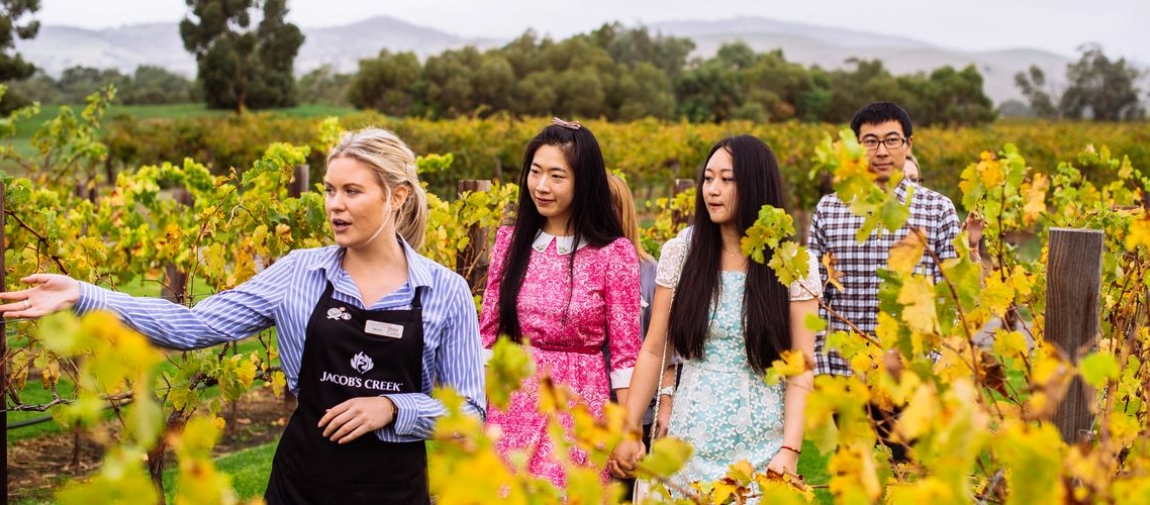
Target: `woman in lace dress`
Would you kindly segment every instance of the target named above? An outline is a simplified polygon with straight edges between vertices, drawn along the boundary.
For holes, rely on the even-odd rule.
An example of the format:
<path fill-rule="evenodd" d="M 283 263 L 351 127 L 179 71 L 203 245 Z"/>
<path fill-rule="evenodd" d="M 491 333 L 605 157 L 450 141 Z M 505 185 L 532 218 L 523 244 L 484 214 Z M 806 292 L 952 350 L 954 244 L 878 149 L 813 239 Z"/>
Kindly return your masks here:
<path fill-rule="evenodd" d="M 626 402 L 626 390 L 640 345 L 640 267 L 636 249 L 625 236 L 612 206 L 605 167 L 597 141 L 586 127 L 558 120 L 535 137 L 528 146 L 520 182 L 519 210 L 514 226 L 500 229 L 494 246 L 480 320 L 480 331 L 484 347 L 490 349 L 501 334 L 528 345 L 539 376 L 545 375 L 571 388 L 596 416 L 601 414 L 613 388 L 620 402 Z M 491 406 L 487 420 L 502 433 L 495 446 L 506 462 L 516 461 L 520 453 L 529 473 L 545 477 L 562 489 L 567 475 L 561 459 L 556 457 L 547 428 L 547 418 L 538 412 L 538 377 L 529 377 L 504 411 Z M 568 456 L 577 465 L 591 465 L 586 453 L 574 448 Z M 571 418 L 562 418 L 569 441 L 572 427 Z M 605 362 L 604 344 L 610 349 L 610 363 Z"/>
<path fill-rule="evenodd" d="M 808 278 L 789 287 L 782 284 L 768 266 L 752 261 L 741 252 L 740 241 L 764 204 L 784 208 L 782 180 L 774 155 L 764 143 L 751 135 L 726 138 L 713 147 L 697 184 L 696 221 L 692 231 L 664 244 L 658 270 L 654 314 L 632 378 L 627 418 L 628 428 L 638 431 L 648 396 L 655 391 L 661 362 L 668 362 L 674 352 L 683 359 L 683 371 L 672 410 L 669 435 L 687 440 L 696 448 L 693 456 L 672 481 L 684 489 L 692 482 L 709 482 L 725 476 L 730 464 L 746 459 L 758 470 L 795 473 L 803 436 L 803 410 L 813 381 L 810 372 L 773 387 L 764 384 L 764 371 L 787 349 L 801 350 L 813 364 L 814 333 L 804 326 L 805 315 L 816 313 L 820 286 L 813 258 Z M 613 473 L 628 475 L 643 452 L 643 442 L 625 441 L 616 448 L 611 463 Z"/>

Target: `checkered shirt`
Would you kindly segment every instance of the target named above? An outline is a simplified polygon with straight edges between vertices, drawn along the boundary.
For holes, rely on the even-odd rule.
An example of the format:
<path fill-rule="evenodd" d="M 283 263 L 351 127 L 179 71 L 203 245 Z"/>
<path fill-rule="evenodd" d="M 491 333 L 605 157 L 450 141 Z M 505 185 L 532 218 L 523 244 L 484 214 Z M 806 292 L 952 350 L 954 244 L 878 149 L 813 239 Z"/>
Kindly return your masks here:
<path fill-rule="evenodd" d="M 823 301 L 865 333 L 873 335 L 877 324 L 879 280 L 876 270 L 887 267 L 888 254 L 893 245 L 904 238 L 914 227 L 923 231 L 931 248 L 943 259 L 957 257 L 953 241 L 959 233 L 959 223 L 954 205 L 947 197 L 924 187 L 914 186 L 909 219 L 903 227 L 892 234 L 879 227 L 861 245 L 856 239 L 856 233 L 865 219 L 851 213 L 848 206 L 835 194 L 824 196 L 817 206 L 811 222 L 808 247 L 811 254 L 820 257 L 827 251 L 834 255 L 837 270 L 843 274 L 840 280 L 843 287 L 842 291 L 826 283 L 828 273 L 820 260 L 820 275 L 825 287 Z M 815 350 L 815 374 L 851 375 L 850 364 L 836 352 L 825 350 L 825 332 L 816 336 Z M 939 267 L 929 254 L 925 254 L 915 271 L 933 276 L 936 283 L 942 279 Z M 820 314 L 828 323 L 827 332 L 850 329 L 841 319 L 829 315 L 826 310 L 820 307 Z M 895 193 L 900 202 L 906 202 L 907 188 L 914 185 L 904 179 L 896 189 Z"/>

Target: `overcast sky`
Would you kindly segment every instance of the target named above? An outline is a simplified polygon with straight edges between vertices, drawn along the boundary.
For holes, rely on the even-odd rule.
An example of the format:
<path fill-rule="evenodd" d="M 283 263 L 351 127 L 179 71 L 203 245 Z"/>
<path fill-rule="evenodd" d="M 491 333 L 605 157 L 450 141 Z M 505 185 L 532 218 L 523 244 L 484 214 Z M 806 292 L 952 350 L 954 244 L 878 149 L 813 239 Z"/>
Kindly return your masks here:
<path fill-rule="evenodd" d="M 559 2 L 522 0 L 289 0 L 290 19 L 302 27 L 338 26 L 381 14 L 466 37 L 512 38 L 528 28 L 560 38 L 592 29 L 607 21 L 617 20 L 630 24 L 674 20 L 711 20 L 742 16 L 754 16 L 867 31 L 895 33 L 936 45 L 968 50 L 981 50 L 1032 47 L 1072 56 L 1084 42 L 1099 42 L 1110 57 L 1126 56 L 1150 66 L 1150 0 L 884 0 L 868 2 L 855 0 L 586 0 Z M 37 18 L 45 24 L 99 28 L 146 22 L 174 22 L 185 16 L 187 9 L 184 0 L 43 0 Z"/>

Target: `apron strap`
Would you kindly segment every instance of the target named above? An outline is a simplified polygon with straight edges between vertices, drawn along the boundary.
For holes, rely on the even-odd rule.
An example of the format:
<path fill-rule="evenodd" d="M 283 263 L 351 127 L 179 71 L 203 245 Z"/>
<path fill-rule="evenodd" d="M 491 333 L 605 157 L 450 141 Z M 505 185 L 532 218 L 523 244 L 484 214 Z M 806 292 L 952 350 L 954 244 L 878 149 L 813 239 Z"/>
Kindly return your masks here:
<path fill-rule="evenodd" d="M 426 286 L 417 286 L 411 303 L 412 309 L 422 309 L 422 299 Z"/>

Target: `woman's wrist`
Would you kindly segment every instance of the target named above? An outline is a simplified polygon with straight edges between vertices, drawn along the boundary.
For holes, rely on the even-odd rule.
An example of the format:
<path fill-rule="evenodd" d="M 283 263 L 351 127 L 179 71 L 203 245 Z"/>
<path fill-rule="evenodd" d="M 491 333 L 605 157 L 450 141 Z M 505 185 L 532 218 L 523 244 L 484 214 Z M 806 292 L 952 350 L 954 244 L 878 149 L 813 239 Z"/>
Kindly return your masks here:
<path fill-rule="evenodd" d="M 635 434 L 640 441 L 643 435 L 643 428 L 641 424 L 632 422 L 628 422 L 624 424 L 623 430 L 627 433 Z"/>

